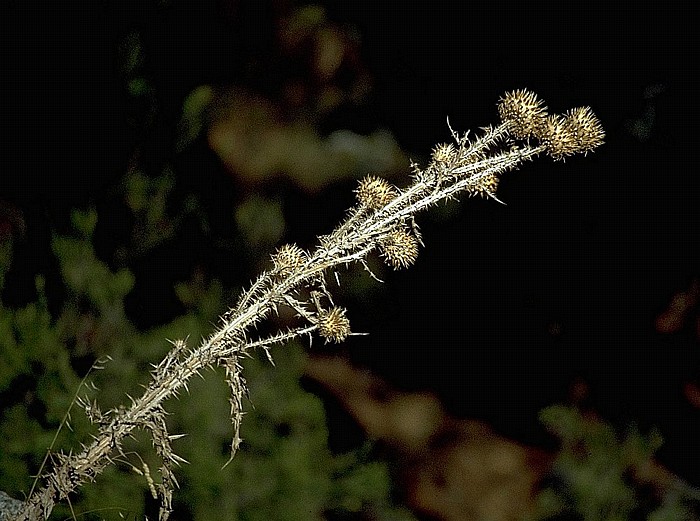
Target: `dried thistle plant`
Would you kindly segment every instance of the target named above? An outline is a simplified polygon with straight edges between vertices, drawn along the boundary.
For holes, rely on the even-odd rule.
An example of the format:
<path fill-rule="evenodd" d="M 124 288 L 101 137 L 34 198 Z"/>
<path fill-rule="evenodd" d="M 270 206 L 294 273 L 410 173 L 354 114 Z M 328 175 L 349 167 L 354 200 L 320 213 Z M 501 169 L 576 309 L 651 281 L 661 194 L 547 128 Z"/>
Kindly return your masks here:
<path fill-rule="evenodd" d="M 124 460 L 123 441 L 136 429 L 148 430 L 161 461 L 159 484 L 154 482 L 146 466 L 144 472 L 152 491 L 161 499 L 160 520 L 168 519 L 173 492 L 177 485 L 173 468 L 184 461 L 173 450 L 171 442 L 180 436 L 168 433 L 164 402 L 188 388 L 189 380 L 207 367 L 223 365 L 230 390 L 231 419 L 233 426 L 231 458 L 240 446 L 239 428 L 243 414 L 242 405 L 247 389 L 240 361 L 257 348 L 262 348 L 272 363 L 271 346 L 316 333 L 329 342 L 340 342 L 352 334 L 345 309 L 335 306 L 325 280 L 341 266 L 358 261 L 369 271 L 365 258 L 376 250 L 384 261 L 394 269 L 406 268 L 415 262 L 422 241 L 413 216 L 442 200 L 454 198 L 461 194 L 486 196 L 494 199 L 500 175 L 543 153 L 559 161 L 575 153 L 587 153 L 603 143 L 604 133 L 599 121 L 589 107 L 571 109 L 562 115 L 548 115 L 543 102 L 533 92 L 518 90 L 503 95 L 498 104 L 501 124 L 484 128 L 474 138 L 451 131 L 454 143 L 439 145 L 433 151 L 431 162 L 424 168 L 412 164 L 412 183 L 402 190 L 379 178 L 369 176 L 360 182 L 356 192 L 357 203 L 349 211 L 347 217 L 332 233 L 320 237 L 318 247 L 310 253 L 294 245 L 282 246 L 272 257 L 272 268 L 262 273 L 243 294 L 236 305 L 222 316 L 218 329 L 197 347 L 189 347 L 184 340 L 174 341 L 172 349 L 161 362 L 153 367 L 151 380 L 140 397 L 130 398 L 130 405 L 103 412 L 87 398 L 78 401 L 99 431 L 91 444 L 83 446 L 78 453 L 53 455 L 54 469 L 44 476 L 44 487 L 30 494 L 17 519 L 36 520 L 48 518 L 56 502 L 67 498 L 86 482 L 93 481 L 111 462 Z M 263 338 L 249 338 L 254 326 L 277 312 L 280 305 L 289 307 L 297 312 L 303 325 Z"/>

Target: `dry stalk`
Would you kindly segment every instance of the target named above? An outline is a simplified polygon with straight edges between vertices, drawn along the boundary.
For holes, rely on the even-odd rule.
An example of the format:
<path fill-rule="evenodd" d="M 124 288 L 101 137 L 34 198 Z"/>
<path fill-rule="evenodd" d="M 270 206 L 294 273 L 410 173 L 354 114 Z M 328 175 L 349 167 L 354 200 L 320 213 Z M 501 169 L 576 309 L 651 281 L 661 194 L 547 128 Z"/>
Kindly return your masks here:
<path fill-rule="evenodd" d="M 413 217 L 419 211 L 462 193 L 494 198 L 500 175 L 545 152 L 557 161 L 576 153 L 587 153 L 603 143 L 604 133 L 598 120 L 588 107 L 573 109 L 562 115 L 547 115 L 543 102 L 529 91 L 520 90 L 505 94 L 497 104 L 501 122 L 498 126 L 485 128 L 475 139 L 452 131 L 454 143 L 439 145 L 434 149 L 431 162 L 423 169 L 413 164 L 412 184 L 401 190 L 376 177 L 363 178 L 356 191 L 357 204 L 349 210 L 347 218 L 331 234 L 319 237 L 319 246 L 311 253 L 293 245 L 282 246 L 272 257 L 273 267 L 262 274 L 241 297 L 237 305 L 222 316 L 219 328 L 196 348 L 189 348 L 183 340 L 173 341 L 173 348 L 153 370 L 151 382 L 139 398 L 130 398 L 131 404 L 102 413 L 95 403 L 84 399 L 79 402 L 99 431 L 93 442 L 74 454 L 54 454 L 54 469 L 43 477 L 45 486 L 30 495 L 16 519 L 33 521 L 48 518 L 56 502 L 67 498 L 83 484 L 94 480 L 105 468 L 122 455 L 122 441 L 136 429 L 148 429 L 161 462 L 159 483 L 154 486 L 148 473 L 149 482 L 161 500 L 160 520 L 167 519 L 171 511 L 172 494 L 177 485 L 172 467 L 184 462 L 172 449 L 171 442 L 180 436 L 167 433 L 165 399 L 177 396 L 202 369 L 216 365 L 224 365 L 231 394 L 231 418 L 233 425 L 232 458 L 240 444 L 239 428 L 242 416 L 242 401 L 248 391 L 239 360 L 255 348 L 262 348 L 270 359 L 269 349 L 274 345 L 316 332 L 327 341 L 340 342 L 352 333 L 344 309 L 334 306 L 324 279 L 342 265 L 358 262 L 368 269 L 365 259 L 375 249 L 390 267 L 397 269 L 407 267 L 415 262 L 422 241 Z M 303 326 L 260 339 L 249 339 L 248 334 L 255 325 L 277 311 L 278 306 L 291 306 L 305 322 Z"/>

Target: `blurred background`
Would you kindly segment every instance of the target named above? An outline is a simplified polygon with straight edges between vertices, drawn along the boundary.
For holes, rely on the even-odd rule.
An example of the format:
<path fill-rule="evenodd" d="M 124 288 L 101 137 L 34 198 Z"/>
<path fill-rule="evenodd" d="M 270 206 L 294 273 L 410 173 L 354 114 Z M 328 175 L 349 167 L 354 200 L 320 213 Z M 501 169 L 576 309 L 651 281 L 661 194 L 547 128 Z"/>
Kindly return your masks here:
<path fill-rule="evenodd" d="M 593 154 L 555 163 L 543 157 L 502 178 L 498 196 L 507 206 L 482 198 L 450 203 L 418 217 L 426 246 L 412 269 L 393 273 L 372 257 L 369 264 L 385 285 L 354 266 L 341 273 L 337 301 L 348 309 L 353 331 L 371 333 L 337 345 L 291 345 L 273 350 L 277 367 L 252 359 L 246 366 L 251 392 L 241 453 L 224 469 L 231 437 L 226 384 L 212 373 L 171 404 L 171 432 L 189 433 L 174 449 L 191 462 L 179 470 L 175 519 L 691 519 L 697 510 L 700 422 L 700 288 L 698 186 L 694 153 L 697 116 L 696 38 L 685 11 L 625 2 L 600 11 L 584 3 L 535 8 L 519 4 L 347 2 L 141 0 L 114 2 L 6 2 L 1 9 L 4 141 L 0 177 L 0 489 L 22 499 L 82 379 L 99 356 L 113 357 L 104 370 L 89 375 L 100 390 L 92 395 L 107 410 L 148 380 L 148 368 L 168 351 L 167 339 L 204 337 L 280 244 L 294 242 L 309 249 L 343 217 L 358 178 L 374 173 L 405 187 L 411 160 L 424 165 L 434 145 L 451 139 L 445 118 L 459 132 L 497 123 L 496 101 L 507 89 L 528 88 L 543 97 L 553 113 L 588 104 L 603 122 L 607 143 Z M 133 454 L 80 493 L 74 503 L 88 519 L 156 517 L 158 504 L 130 466 L 142 464 Z M 92 432 L 81 411 L 72 410 L 72 431 L 63 429 L 53 450 L 76 448 Z M 262 333 L 294 324 L 292 315 L 281 314 Z M 147 437 L 140 436 L 139 451 L 156 473 Z"/>

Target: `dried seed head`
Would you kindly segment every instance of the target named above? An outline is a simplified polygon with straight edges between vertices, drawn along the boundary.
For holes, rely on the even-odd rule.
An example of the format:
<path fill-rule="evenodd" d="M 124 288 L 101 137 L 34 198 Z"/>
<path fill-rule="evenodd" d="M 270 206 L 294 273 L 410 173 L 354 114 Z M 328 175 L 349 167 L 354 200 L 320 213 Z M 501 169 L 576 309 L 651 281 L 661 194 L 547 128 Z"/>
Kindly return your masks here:
<path fill-rule="evenodd" d="M 548 154 L 555 160 L 561 160 L 579 151 L 575 137 L 565 119 L 558 115 L 551 115 L 546 118 L 544 123 L 538 132 L 540 141 L 546 148 Z"/>
<path fill-rule="evenodd" d="M 344 308 L 334 307 L 329 310 L 324 310 L 318 313 L 317 318 L 318 333 L 325 338 L 327 342 L 331 341 L 339 343 L 346 339 L 350 332 L 350 324 Z"/>
<path fill-rule="evenodd" d="M 537 95 L 527 90 L 523 89 L 506 93 L 499 101 L 498 108 L 499 114 L 502 122 L 507 125 L 511 134 L 518 139 L 524 139 L 534 135 L 542 124 L 546 116 L 546 112 L 547 108 Z"/>
<path fill-rule="evenodd" d="M 480 195 L 484 197 L 494 196 L 497 190 L 500 178 L 494 174 L 489 174 L 485 175 L 474 176 L 476 183 L 474 186 L 469 189 L 470 196 L 473 195 Z"/>
<path fill-rule="evenodd" d="M 455 147 L 451 144 L 440 144 L 433 149 L 432 156 L 433 161 L 438 164 L 445 164 L 450 163 L 453 159 L 455 155 Z"/>
<path fill-rule="evenodd" d="M 365 176 L 360 182 L 355 192 L 358 200 L 361 205 L 367 208 L 375 210 L 382 208 L 397 196 L 397 189 L 385 180 L 374 176 Z"/>
<path fill-rule="evenodd" d="M 295 244 L 287 244 L 280 247 L 272 256 L 272 260 L 274 265 L 274 269 L 283 276 L 287 276 L 303 265 L 307 258 L 306 252 Z"/>
<path fill-rule="evenodd" d="M 564 115 L 565 123 L 577 145 L 577 152 L 581 152 L 586 153 L 596 148 L 604 143 L 605 134 L 600 122 L 593 112 L 590 107 L 579 107 L 567 111 Z"/>
<path fill-rule="evenodd" d="M 381 253 L 386 263 L 395 269 L 399 269 L 408 267 L 414 263 L 418 254 L 418 242 L 415 236 L 406 231 L 401 229 L 397 229 L 388 234 L 386 238 L 381 241 L 380 246 Z"/>

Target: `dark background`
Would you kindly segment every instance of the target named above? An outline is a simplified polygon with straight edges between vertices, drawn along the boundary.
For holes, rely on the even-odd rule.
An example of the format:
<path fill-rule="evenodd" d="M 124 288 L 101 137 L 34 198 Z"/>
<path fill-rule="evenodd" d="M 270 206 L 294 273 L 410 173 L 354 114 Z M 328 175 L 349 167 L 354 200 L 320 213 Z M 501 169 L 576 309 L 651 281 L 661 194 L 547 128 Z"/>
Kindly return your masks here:
<path fill-rule="evenodd" d="M 700 430 L 699 412 L 684 398 L 682 385 L 700 376 L 700 348 L 691 327 L 670 335 L 657 333 L 653 324 L 675 293 L 687 289 L 698 272 L 697 94 L 695 38 L 690 13 L 662 3 L 616 3 L 616 8 L 596 9 L 584 3 L 534 9 L 508 2 L 482 4 L 433 1 L 413 6 L 405 2 L 323 2 L 331 19 L 358 32 L 362 58 L 373 79 L 373 91 L 360 107 L 340 107 L 323 122 L 329 128 L 350 128 L 362 133 L 386 126 L 411 157 L 426 157 L 435 143 L 449 139 L 444 116 L 460 131 L 496 122 L 495 102 L 505 90 L 526 87 L 538 93 L 555 112 L 590 104 L 606 129 L 606 144 L 593 154 L 557 163 L 542 158 L 503 179 L 498 195 L 508 206 L 478 199 L 462 205 L 448 221 L 431 214 L 420 220 L 427 245 L 414 268 L 388 277 L 385 291 L 373 302 L 354 306 L 354 325 L 372 334 L 349 341 L 351 356 L 406 389 L 436 389 L 454 414 L 486 419 L 507 435 L 533 444 L 550 442 L 535 419 L 541 407 L 570 399 L 574 382 L 587 384 L 585 403 L 619 426 L 634 420 L 644 430 L 656 424 L 666 440 L 659 459 L 690 481 L 700 485 L 696 453 Z M 2 9 L 3 59 L 1 200 L 22 212 L 26 228 L 3 299 L 11 304 L 31 299 L 34 273 L 51 273 L 50 232 L 66 226 L 70 208 L 92 203 L 110 209 L 109 190 L 126 170 L 137 146 L 143 166 L 154 169 L 174 153 L 172 144 L 184 97 L 198 84 L 241 84 L 274 98 L 274 40 L 275 21 L 291 2 L 212 2 L 94 2 L 88 3 L 6 2 Z M 290 189 L 286 195 L 287 239 L 309 243 L 315 234 L 327 232 L 352 200 L 348 184 L 312 196 Z M 181 187 L 201 193 L 214 219 L 227 213 L 226 197 L 235 197 L 235 187 L 203 139 L 174 162 Z M 147 61 L 144 69 L 158 90 L 158 116 L 146 129 L 134 124 L 145 112 L 130 101 L 120 76 L 117 49 L 124 34 L 137 28 L 142 34 Z M 180 263 L 160 280 L 163 285 L 202 261 L 228 284 L 242 284 L 251 274 L 226 271 L 223 254 L 189 236 L 170 246 L 183 249 Z M 153 315 L 139 315 L 143 328 L 161 322 L 179 310 L 165 303 Z M 108 252 L 117 238 L 103 230 L 97 249 Z"/>

